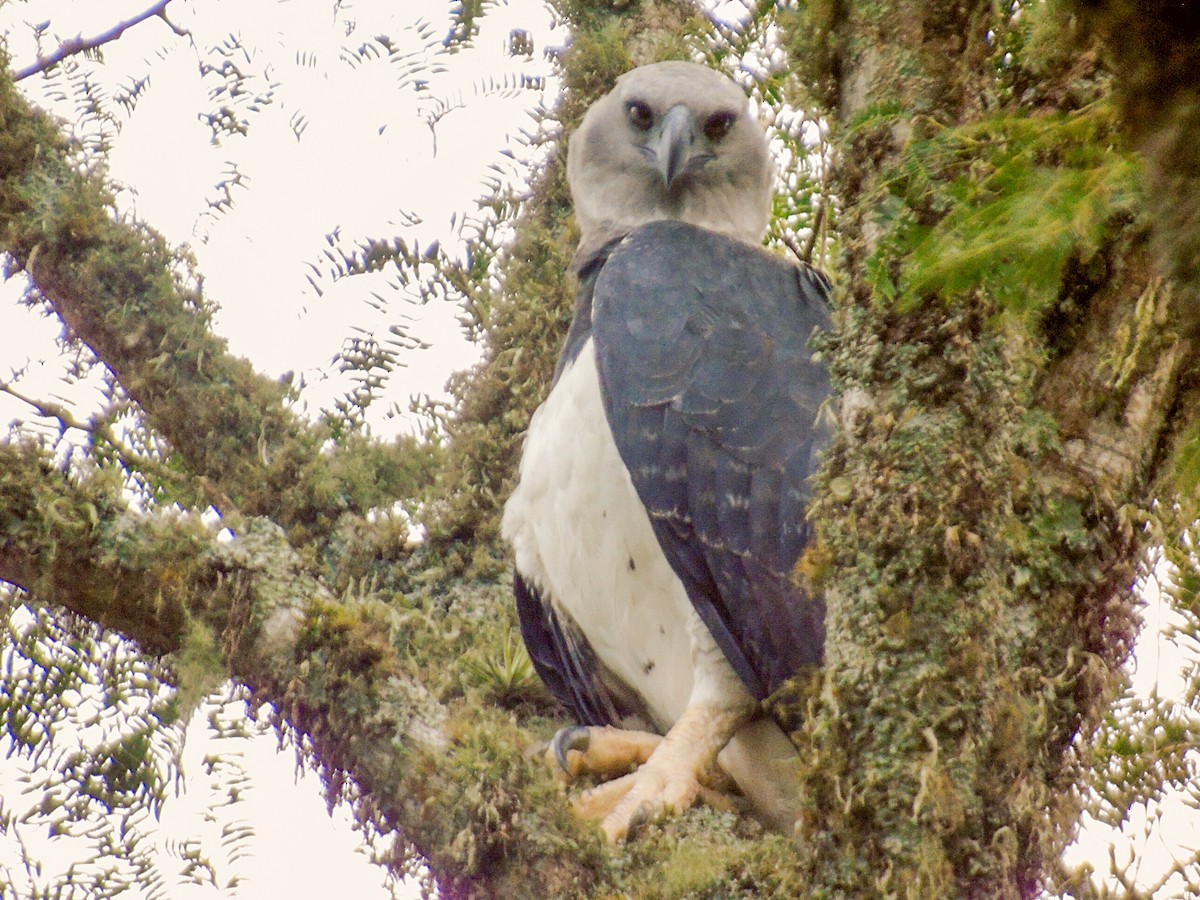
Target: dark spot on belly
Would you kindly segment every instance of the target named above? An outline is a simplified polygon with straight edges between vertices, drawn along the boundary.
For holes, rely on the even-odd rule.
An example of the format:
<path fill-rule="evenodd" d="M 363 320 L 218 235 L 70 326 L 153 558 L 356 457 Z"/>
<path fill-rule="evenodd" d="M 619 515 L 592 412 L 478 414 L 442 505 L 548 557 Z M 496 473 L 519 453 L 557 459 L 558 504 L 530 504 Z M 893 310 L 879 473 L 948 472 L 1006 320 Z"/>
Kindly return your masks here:
<path fill-rule="evenodd" d="M 628 562 L 628 566 L 630 571 L 635 571 L 636 567 L 635 560 L 631 557 L 629 557 Z"/>
<path fill-rule="evenodd" d="M 649 675 L 651 671 L 655 668 L 656 663 L 652 659 L 642 665 L 642 669 L 644 674 Z"/>
<path fill-rule="evenodd" d="M 666 634 L 665 627 L 661 625 L 659 626 L 660 634 L 664 635 Z"/>

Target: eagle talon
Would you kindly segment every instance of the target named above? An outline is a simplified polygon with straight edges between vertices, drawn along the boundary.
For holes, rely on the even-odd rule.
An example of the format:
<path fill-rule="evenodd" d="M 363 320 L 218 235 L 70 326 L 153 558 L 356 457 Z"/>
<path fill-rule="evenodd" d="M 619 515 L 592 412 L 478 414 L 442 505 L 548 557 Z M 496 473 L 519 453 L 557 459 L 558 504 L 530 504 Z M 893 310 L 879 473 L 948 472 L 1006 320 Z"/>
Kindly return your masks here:
<path fill-rule="evenodd" d="M 655 806 L 647 799 L 639 805 L 630 818 L 625 830 L 625 841 L 633 841 L 654 818 Z"/>
<path fill-rule="evenodd" d="M 660 759 L 630 778 L 637 779 L 604 819 L 601 826 L 611 844 L 631 840 L 648 824 L 663 813 L 678 813 L 690 808 L 701 796 L 701 785 L 685 763 L 682 770 L 677 769 L 674 761 Z"/>
<path fill-rule="evenodd" d="M 569 726 L 558 731 L 550 743 L 556 760 L 561 770 L 569 777 L 573 777 L 578 773 L 573 771 L 569 763 L 567 754 L 572 750 L 578 751 L 582 753 L 587 751 L 591 742 L 591 736 L 590 729 L 585 726 Z"/>
<path fill-rule="evenodd" d="M 652 752 L 662 740 L 661 735 L 601 726 L 571 726 L 559 730 L 546 747 L 544 753 L 546 764 L 570 780 L 586 774 L 607 782 L 634 771 L 648 760 Z"/>

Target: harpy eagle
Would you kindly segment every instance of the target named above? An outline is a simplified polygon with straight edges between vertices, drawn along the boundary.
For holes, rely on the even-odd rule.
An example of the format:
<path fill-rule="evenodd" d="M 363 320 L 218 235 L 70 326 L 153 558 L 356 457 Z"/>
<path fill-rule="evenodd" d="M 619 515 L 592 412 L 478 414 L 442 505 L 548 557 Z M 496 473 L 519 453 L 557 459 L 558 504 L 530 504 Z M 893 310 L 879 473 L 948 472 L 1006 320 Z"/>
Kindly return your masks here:
<path fill-rule="evenodd" d="M 747 98 L 731 80 L 698 64 L 665 62 L 632 70 L 589 110 L 569 144 L 568 177 L 582 238 L 575 265 L 580 289 L 551 392 L 533 416 L 525 440 L 517 485 L 503 512 L 502 531 L 515 554 L 515 594 L 523 637 L 539 676 L 584 726 L 561 731 L 551 746 L 562 766 L 621 776 L 587 792 L 577 804 L 615 842 L 652 814 L 689 806 L 721 768 L 739 784 L 761 816 L 781 827 L 790 825 L 787 795 L 776 790 L 793 747 L 778 726 L 760 713 L 758 703 L 799 670 L 822 660 L 824 606 L 795 585 L 790 575 L 810 536 L 805 519 L 809 479 L 828 436 L 822 407 L 830 392 L 827 370 L 808 348 L 814 331 L 827 326 L 826 278 L 760 248 L 771 210 L 773 169 L 763 129 L 749 114 Z"/>

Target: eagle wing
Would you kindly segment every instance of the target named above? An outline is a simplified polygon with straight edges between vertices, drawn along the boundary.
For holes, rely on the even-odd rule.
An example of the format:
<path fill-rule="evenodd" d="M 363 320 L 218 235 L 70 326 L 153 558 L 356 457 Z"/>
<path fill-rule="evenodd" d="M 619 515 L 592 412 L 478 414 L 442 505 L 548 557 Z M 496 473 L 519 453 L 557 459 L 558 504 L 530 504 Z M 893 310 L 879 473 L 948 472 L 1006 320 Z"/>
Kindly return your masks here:
<path fill-rule="evenodd" d="M 551 693 L 571 711 L 576 721 L 585 725 L 610 725 L 648 729 L 653 727 L 650 716 L 640 698 L 598 659 L 586 637 L 569 618 L 563 619 L 555 612 L 553 604 L 517 571 L 514 575 L 514 594 L 522 637 L 538 675 Z"/>
<path fill-rule="evenodd" d="M 751 693 L 761 700 L 803 666 L 821 662 L 824 642 L 824 607 L 819 598 L 806 596 L 792 581 L 791 573 L 810 536 L 805 514 L 810 494 L 807 482 L 830 435 L 821 411 L 830 390 L 827 370 L 808 347 L 814 331 L 828 326 L 827 280 L 814 270 L 796 267 L 758 248 L 680 222 L 660 221 L 639 228 L 610 250 L 592 284 L 591 325 L 606 415 L 616 444 L 669 563 L 684 584 L 692 604 Z"/>

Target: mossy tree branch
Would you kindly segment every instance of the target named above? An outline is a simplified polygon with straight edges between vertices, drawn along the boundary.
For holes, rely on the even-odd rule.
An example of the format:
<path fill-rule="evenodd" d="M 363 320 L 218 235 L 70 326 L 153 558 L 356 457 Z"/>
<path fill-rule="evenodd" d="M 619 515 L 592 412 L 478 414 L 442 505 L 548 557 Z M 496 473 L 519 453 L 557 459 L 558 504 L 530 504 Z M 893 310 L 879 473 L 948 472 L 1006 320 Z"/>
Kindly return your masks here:
<path fill-rule="evenodd" d="M 0 447 L 0 579 L 24 587 L 33 602 L 51 601 L 136 640 L 187 680 L 177 687 L 194 700 L 230 676 L 251 688 L 256 702 L 271 704 L 297 733 L 324 777 L 329 795 L 350 800 L 359 819 L 395 836 L 391 862 L 402 871 L 415 850 L 435 873 L 443 897 L 650 895 L 663 883 L 718 886 L 735 876 L 768 893 L 777 882 L 783 896 L 791 893 L 778 861 L 791 851 L 781 840 L 734 836 L 732 818 L 690 819 L 614 858 L 598 833 L 576 820 L 540 756 L 530 754 L 534 738 L 502 709 L 456 690 L 443 702 L 421 680 L 454 684 L 455 660 L 475 648 L 469 621 L 436 616 L 371 595 L 334 597 L 293 552 L 278 527 L 264 519 L 243 519 L 227 541 L 193 514 L 136 514 L 123 507 L 119 482 L 101 473 L 85 477 L 65 473 L 41 450 L 31 445 Z M 689 841 L 713 848 L 703 864 L 687 850 Z M 482 602 L 492 608 L 505 598 L 493 589 Z M 456 638 L 446 636 L 448 626 L 467 632 Z"/>
<path fill-rule="evenodd" d="M 154 231 L 116 218 L 109 192 L 100 174 L 83 169 L 49 117 L 27 104 L 7 77 L 0 79 L 0 241 L 15 268 L 26 270 L 39 294 L 62 319 L 73 337 L 92 349 L 199 483 L 207 487 L 205 500 L 226 511 L 270 516 L 301 541 L 327 535 L 340 514 L 392 503 L 385 489 L 363 495 L 360 478 L 352 485 L 339 468 L 335 455 L 320 452 L 326 435 L 286 409 L 287 387 L 254 372 L 248 361 L 229 355 L 224 341 L 211 332 L 211 308 L 187 278 L 181 262 Z"/>
<path fill-rule="evenodd" d="M 337 599 L 308 572 L 277 526 L 264 519 L 241 519 L 233 540 L 223 540 L 195 514 L 137 514 L 123 507 L 119 482 L 102 474 L 80 477 L 63 473 L 43 451 L 29 444 L 0 446 L 0 579 L 24 588 L 34 600 L 52 599 L 71 611 L 124 634 L 202 684 L 179 684 L 187 696 L 198 697 L 230 676 L 251 687 L 257 703 L 272 703 L 301 734 L 327 779 L 330 792 L 354 799 L 360 818 L 397 832 L 398 863 L 416 846 L 436 869 L 448 896 L 501 896 L 522 886 L 559 897 L 561 885 L 586 886 L 605 879 L 599 837 L 590 838 L 591 854 L 578 852 L 590 842 L 580 835 L 544 765 L 521 753 L 521 738 L 504 716 L 468 714 L 456 725 L 447 722 L 448 709 L 416 681 L 396 645 L 439 640 L 438 634 L 414 635 L 412 622 L 384 604 Z M 487 755 L 503 777 L 481 770 L 477 754 Z M 492 819 L 497 804 L 508 807 L 502 821 Z M 539 863 L 540 874 L 531 874 L 527 866 Z"/>

